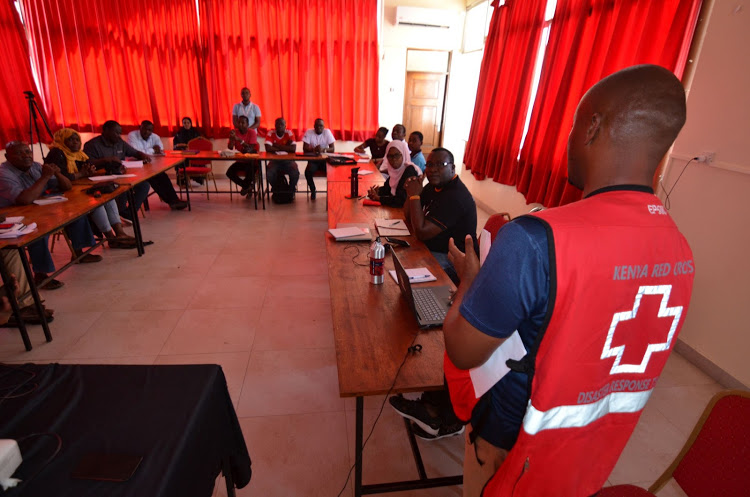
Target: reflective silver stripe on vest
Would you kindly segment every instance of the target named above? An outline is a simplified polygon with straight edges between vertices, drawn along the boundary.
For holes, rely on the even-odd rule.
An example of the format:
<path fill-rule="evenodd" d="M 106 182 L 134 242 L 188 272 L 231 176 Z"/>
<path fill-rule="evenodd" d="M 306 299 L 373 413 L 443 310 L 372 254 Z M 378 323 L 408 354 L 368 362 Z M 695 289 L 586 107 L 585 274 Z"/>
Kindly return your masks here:
<path fill-rule="evenodd" d="M 523 421 L 523 430 L 532 436 L 544 430 L 550 429 L 583 427 L 611 413 L 633 413 L 642 410 L 645 406 L 654 389 L 637 392 L 613 392 L 595 403 L 587 404 L 555 407 L 547 411 L 538 411 L 530 402 Z"/>

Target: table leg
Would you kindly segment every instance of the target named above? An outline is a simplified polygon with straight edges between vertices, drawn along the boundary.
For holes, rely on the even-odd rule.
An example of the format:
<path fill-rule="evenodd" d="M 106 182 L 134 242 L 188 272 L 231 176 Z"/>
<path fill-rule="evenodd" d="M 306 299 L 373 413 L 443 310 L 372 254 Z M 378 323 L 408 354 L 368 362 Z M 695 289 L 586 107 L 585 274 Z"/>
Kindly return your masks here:
<path fill-rule="evenodd" d="M 190 190 L 187 175 L 187 169 L 189 162 L 189 158 L 181 166 L 179 165 L 177 166 L 178 176 L 179 174 L 179 167 L 183 167 L 183 178 L 185 182 L 186 201 L 188 205 L 188 211 L 191 211 L 191 203 L 190 199 L 189 190 Z"/>
<path fill-rule="evenodd" d="M 43 330 L 47 342 L 52 342 L 52 337 L 46 318 L 43 305 L 38 292 L 27 256 L 24 248 L 19 248 L 18 251 L 30 288 L 37 312 L 40 317 Z"/>
<path fill-rule="evenodd" d="M 232 476 L 230 462 L 228 456 L 222 460 L 222 471 L 225 481 L 227 492 L 227 497 L 236 497 L 235 486 Z"/>
<path fill-rule="evenodd" d="M 362 458 L 363 420 L 363 397 L 359 396 L 356 400 L 355 429 L 355 497 L 362 497 Z"/>
<path fill-rule="evenodd" d="M 128 202 L 133 226 L 134 236 L 136 240 L 138 257 L 142 256 L 145 252 L 138 213 L 135 203 L 134 189 L 131 187 L 127 192 L 128 198 Z"/>
<path fill-rule="evenodd" d="M 426 473 L 420 451 L 417 444 L 414 433 L 411 428 L 411 421 L 404 417 L 404 421 L 413 455 L 417 469 L 420 480 L 426 480 L 427 478 Z"/>
<path fill-rule="evenodd" d="M 266 208 L 264 190 L 263 164 L 264 161 L 259 161 L 259 179 L 260 191 L 262 203 L 263 210 L 267 209 Z"/>
<path fill-rule="evenodd" d="M 28 351 L 32 350 L 32 345 L 24 322 L 21 316 L 18 304 L 11 282 L 11 277 L 5 264 L 4 259 L 0 256 L 0 276 L 3 282 L 7 297 L 14 315 L 18 324 L 19 330 L 26 350 Z M 32 286 L 34 281 L 29 281 Z"/>

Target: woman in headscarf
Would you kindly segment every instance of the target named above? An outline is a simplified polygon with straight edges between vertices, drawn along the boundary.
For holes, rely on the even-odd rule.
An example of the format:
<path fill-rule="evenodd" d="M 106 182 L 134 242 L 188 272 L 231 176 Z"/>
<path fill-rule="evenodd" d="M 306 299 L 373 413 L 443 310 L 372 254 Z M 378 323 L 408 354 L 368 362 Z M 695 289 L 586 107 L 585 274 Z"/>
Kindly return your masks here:
<path fill-rule="evenodd" d="M 44 163 L 56 164 L 63 173 L 72 181 L 91 176 L 96 174 L 96 168 L 88 162 L 88 157 L 81 149 L 82 144 L 80 136 L 75 130 L 68 128 L 63 128 L 54 133 L 54 139 Z M 117 205 L 115 201 L 111 200 L 93 211 L 90 216 L 94 223 L 107 239 L 110 247 L 128 249 L 136 247 L 135 239 L 126 233 L 121 222 Z"/>
<path fill-rule="evenodd" d="M 408 146 L 403 140 L 394 140 L 388 144 L 381 169 L 384 169 L 388 176 L 385 185 L 381 187 L 374 186 L 369 189 L 368 196 L 371 200 L 378 201 L 383 205 L 393 207 L 402 207 L 406 201 L 407 195 L 404 184 L 408 178 L 420 176 L 421 172 L 417 166 L 412 163 Z"/>
<path fill-rule="evenodd" d="M 184 117 L 182 120 L 182 126 L 175 135 L 173 141 L 173 146 L 174 150 L 185 150 L 190 140 L 201 136 L 199 130 L 192 125 L 192 121 L 190 117 Z"/>

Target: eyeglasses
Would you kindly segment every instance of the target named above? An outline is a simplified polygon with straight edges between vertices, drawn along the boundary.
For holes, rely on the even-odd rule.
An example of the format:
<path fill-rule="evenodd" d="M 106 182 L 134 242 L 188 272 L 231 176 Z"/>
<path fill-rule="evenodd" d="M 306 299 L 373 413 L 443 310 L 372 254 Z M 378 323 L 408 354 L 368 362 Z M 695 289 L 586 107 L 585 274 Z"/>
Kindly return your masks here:
<path fill-rule="evenodd" d="M 432 162 L 426 162 L 426 168 L 432 168 L 437 169 L 448 166 L 454 164 L 451 162 L 444 162 L 440 163 Z"/>

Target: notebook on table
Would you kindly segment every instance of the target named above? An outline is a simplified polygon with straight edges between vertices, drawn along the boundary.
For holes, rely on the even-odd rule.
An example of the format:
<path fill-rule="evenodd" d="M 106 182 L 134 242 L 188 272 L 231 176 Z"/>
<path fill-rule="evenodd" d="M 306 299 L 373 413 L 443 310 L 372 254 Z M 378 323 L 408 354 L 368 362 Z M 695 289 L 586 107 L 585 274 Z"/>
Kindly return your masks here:
<path fill-rule="evenodd" d="M 404 297 L 406 298 L 415 314 L 418 324 L 423 327 L 441 326 L 447 313 L 451 299 L 451 287 L 446 285 L 421 288 L 413 288 L 408 275 L 393 249 L 391 253 L 396 272 L 398 284 Z"/>

